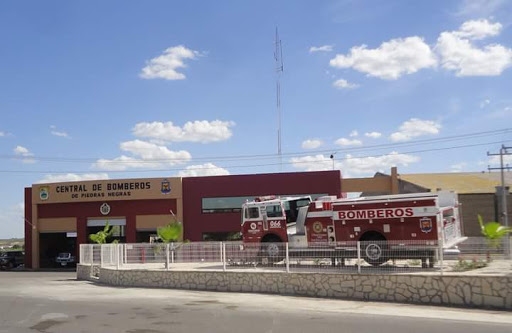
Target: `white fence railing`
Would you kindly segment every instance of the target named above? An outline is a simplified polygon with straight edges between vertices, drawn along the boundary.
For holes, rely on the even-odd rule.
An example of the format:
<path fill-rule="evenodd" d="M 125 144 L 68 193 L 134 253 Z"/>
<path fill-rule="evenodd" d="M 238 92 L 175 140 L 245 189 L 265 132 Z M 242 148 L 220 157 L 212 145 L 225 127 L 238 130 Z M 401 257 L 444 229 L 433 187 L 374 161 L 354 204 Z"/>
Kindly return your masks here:
<path fill-rule="evenodd" d="M 493 261 L 504 261 L 512 264 L 506 257 L 505 242 L 491 243 L 482 238 L 470 238 L 453 249 L 443 250 L 437 243 L 430 241 L 389 241 L 341 242 L 328 247 L 322 246 L 296 248 L 287 243 L 202 242 L 184 243 L 170 243 L 100 244 L 80 244 L 80 264 L 121 269 L 154 269 L 167 270 L 174 269 L 193 270 L 197 269 L 224 270 L 244 270 L 263 271 L 274 270 L 290 272 L 311 271 L 326 271 L 344 273 L 402 273 L 427 271 L 431 272 L 462 271 L 490 266 Z"/>

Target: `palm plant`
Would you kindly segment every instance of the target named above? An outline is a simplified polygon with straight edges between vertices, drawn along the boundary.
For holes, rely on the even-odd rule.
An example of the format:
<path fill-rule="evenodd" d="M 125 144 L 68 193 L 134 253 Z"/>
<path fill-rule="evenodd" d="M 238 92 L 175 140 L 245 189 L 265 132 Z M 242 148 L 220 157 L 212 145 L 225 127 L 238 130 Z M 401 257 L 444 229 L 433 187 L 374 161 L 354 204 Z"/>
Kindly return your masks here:
<path fill-rule="evenodd" d="M 169 224 L 162 227 L 157 228 L 157 234 L 161 241 L 167 244 L 171 242 L 175 242 L 179 240 L 182 236 L 183 227 L 182 223 L 178 221 L 173 213 L 174 221 L 169 222 Z M 164 248 L 157 245 L 154 249 L 159 254 Z M 173 244 L 173 251 L 177 250 L 182 245 L 174 246 Z M 166 261 L 165 267 L 167 270 L 168 266 Z M 168 246 L 164 247 L 168 250 Z"/>
<path fill-rule="evenodd" d="M 108 238 L 112 236 L 115 231 L 117 230 L 117 226 L 109 226 L 108 220 L 105 225 L 104 229 L 96 233 L 89 236 L 90 240 L 98 244 L 103 244 L 107 243 Z M 119 243 L 117 242 L 119 241 L 115 240 L 111 243 Z"/>
<path fill-rule="evenodd" d="M 503 226 L 497 222 L 490 222 L 484 223 L 481 215 L 478 215 L 478 221 L 480 225 L 482 235 L 486 237 L 489 247 L 496 249 L 499 249 L 501 245 L 501 239 L 505 236 L 512 232 L 512 228 Z M 487 255 L 487 260 L 490 261 L 490 254 L 488 250 Z"/>
<path fill-rule="evenodd" d="M 157 228 L 157 234 L 158 236 L 162 241 L 164 243 L 174 242 L 179 240 L 181 238 L 183 227 L 181 223 L 177 221 L 174 221 L 165 226 Z"/>

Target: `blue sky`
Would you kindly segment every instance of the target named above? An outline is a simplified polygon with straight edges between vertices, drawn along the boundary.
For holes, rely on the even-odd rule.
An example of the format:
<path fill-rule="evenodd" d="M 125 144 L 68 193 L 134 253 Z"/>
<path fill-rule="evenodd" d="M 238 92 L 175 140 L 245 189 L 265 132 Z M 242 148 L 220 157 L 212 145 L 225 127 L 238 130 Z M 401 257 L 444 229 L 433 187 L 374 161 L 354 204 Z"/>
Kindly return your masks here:
<path fill-rule="evenodd" d="M 496 131 L 512 127 L 512 68 L 512 4 L 508 1 L 251 1 L 88 1 L 3 1 L 0 6 L 0 144 L 2 189 L 0 193 L 0 238 L 23 236 L 23 188 L 37 182 L 105 178 L 126 178 L 250 173 L 331 169 L 330 153 L 335 153 L 335 166 L 347 177 L 369 176 L 397 164 L 400 173 L 471 171 L 484 171 L 490 162 L 485 152 L 498 150 L 501 142 L 510 145 L 511 131 Z M 284 69 L 281 77 L 283 165 L 277 158 L 274 38 L 277 25 L 282 42 Z M 432 151 L 436 149 L 471 145 L 475 146 Z M 452 137 L 483 132 L 480 136 Z"/>

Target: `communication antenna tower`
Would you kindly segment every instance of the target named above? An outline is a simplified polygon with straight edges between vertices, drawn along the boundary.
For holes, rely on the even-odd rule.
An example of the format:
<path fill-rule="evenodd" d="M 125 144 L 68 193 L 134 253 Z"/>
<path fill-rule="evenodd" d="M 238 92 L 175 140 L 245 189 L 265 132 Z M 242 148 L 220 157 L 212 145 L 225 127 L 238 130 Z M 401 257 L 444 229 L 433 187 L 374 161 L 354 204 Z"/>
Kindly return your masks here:
<path fill-rule="evenodd" d="M 279 161 L 280 171 L 282 171 L 282 161 L 281 138 L 281 107 L 280 84 L 280 79 L 284 69 L 282 55 L 282 45 L 279 36 L 278 32 L 278 28 L 276 26 L 275 38 L 275 42 L 274 57 L 275 61 L 276 81 L 276 103 L 278 122 L 277 139 L 278 149 L 277 149 Z"/>

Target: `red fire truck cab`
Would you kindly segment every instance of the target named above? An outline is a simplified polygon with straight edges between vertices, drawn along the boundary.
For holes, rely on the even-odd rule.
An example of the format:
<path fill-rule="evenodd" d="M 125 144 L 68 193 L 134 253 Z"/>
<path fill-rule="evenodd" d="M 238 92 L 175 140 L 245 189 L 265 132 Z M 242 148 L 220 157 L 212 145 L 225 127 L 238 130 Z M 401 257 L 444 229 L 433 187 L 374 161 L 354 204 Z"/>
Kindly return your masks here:
<path fill-rule="evenodd" d="M 391 195 L 340 199 L 333 196 L 320 197 L 315 202 L 308 197 L 277 197 L 273 196 L 261 197 L 243 205 L 242 214 L 242 234 L 244 243 L 261 243 L 267 257 L 278 256 L 279 242 L 288 242 L 291 256 L 294 253 L 312 253 L 316 250 L 326 251 L 331 250 L 331 259 L 356 257 L 355 245 L 359 242 L 360 251 L 359 256 L 372 265 L 379 265 L 389 260 L 408 257 L 421 259 L 424 265 L 428 262 L 433 267 L 435 251 L 453 247 L 464 240 L 462 236 L 458 201 L 456 193 L 445 191 L 434 193 L 426 193 Z"/>

